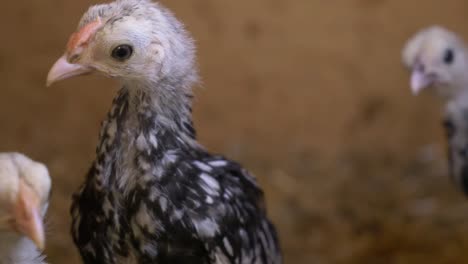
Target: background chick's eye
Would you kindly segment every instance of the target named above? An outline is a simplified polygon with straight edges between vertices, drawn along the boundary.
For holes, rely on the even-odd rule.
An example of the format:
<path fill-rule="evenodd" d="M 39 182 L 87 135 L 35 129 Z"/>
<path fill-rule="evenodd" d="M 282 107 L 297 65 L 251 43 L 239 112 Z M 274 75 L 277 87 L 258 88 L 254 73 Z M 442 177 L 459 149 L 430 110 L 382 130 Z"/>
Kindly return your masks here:
<path fill-rule="evenodd" d="M 128 60 L 132 55 L 133 54 L 133 50 L 132 46 L 128 45 L 121 45 L 117 47 L 112 51 L 112 57 L 117 60 L 122 61 Z"/>
<path fill-rule="evenodd" d="M 444 62 L 447 64 L 452 64 L 455 58 L 455 57 L 454 53 L 452 49 L 448 49 L 445 51 L 444 58 Z"/>

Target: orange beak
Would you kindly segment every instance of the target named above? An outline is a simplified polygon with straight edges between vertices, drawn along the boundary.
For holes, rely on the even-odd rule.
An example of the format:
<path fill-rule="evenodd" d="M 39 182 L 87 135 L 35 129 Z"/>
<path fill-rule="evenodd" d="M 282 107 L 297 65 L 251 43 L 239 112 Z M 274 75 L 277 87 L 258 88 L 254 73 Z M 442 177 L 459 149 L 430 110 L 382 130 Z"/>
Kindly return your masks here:
<path fill-rule="evenodd" d="M 92 72 L 94 70 L 92 68 L 83 65 L 70 63 L 68 59 L 71 55 L 81 55 L 81 52 L 86 48 L 97 32 L 103 25 L 102 21 L 98 17 L 98 19 L 82 27 L 79 31 L 72 34 L 68 42 L 67 46 L 67 50 L 65 54 L 55 63 L 51 69 L 48 74 L 47 81 L 47 86 L 50 86 L 55 83 L 59 81 L 67 79 L 73 77 L 87 74 Z"/>
<path fill-rule="evenodd" d="M 14 217 L 13 221 L 13 225 L 17 232 L 19 232 L 28 237 L 33 241 L 40 250 L 44 250 L 45 246 L 45 237 L 44 226 L 41 215 L 40 200 L 36 193 L 28 186 L 21 179 L 17 202 L 13 210 Z"/>

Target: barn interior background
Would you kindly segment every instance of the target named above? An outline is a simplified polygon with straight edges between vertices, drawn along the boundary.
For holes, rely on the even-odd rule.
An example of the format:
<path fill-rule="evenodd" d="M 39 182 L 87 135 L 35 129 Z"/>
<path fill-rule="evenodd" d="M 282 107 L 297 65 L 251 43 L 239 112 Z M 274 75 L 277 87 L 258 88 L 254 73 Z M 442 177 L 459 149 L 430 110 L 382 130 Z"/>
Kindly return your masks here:
<path fill-rule="evenodd" d="M 195 119 L 201 141 L 211 149 L 242 162 L 257 175 L 266 192 L 270 215 L 280 231 L 286 263 L 462 263 L 468 256 L 468 202 L 451 184 L 446 172 L 445 143 L 440 124 L 440 103 L 428 96 L 413 98 L 409 92 L 408 75 L 400 64 L 400 51 L 407 38 L 419 28 L 434 24 L 444 25 L 468 38 L 468 2 L 463 0 L 429 0 L 425 1 L 375 0 L 322 1 L 318 0 L 267 0 L 245 1 L 209 0 L 164 0 L 165 4 L 185 23 L 197 41 L 200 67 L 203 83 L 196 91 Z M 4 1 L 0 18 L 0 84 L 0 151 L 22 151 L 48 165 L 55 182 L 49 217 L 48 255 L 51 263 L 80 263 L 69 234 L 70 219 L 69 214 L 70 196 L 84 179 L 84 175 L 93 158 L 100 122 L 109 106 L 117 86 L 113 81 L 94 76 L 68 81 L 51 88 L 45 88 L 45 77 L 50 66 L 63 51 L 66 41 L 82 14 L 95 1 L 28 0 L 30 1 Z"/>

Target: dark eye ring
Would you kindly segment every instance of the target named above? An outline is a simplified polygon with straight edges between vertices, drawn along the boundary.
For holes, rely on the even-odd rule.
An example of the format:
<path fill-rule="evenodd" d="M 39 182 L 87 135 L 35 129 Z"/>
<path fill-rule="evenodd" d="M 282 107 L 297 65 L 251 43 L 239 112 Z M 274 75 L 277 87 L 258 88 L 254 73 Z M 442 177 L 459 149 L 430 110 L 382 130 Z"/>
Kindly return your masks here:
<path fill-rule="evenodd" d="M 117 60 L 122 62 L 127 60 L 132 56 L 133 52 L 133 47 L 129 45 L 123 44 L 125 45 L 120 45 L 113 49 L 112 53 L 112 57 Z"/>
<path fill-rule="evenodd" d="M 444 58 L 444 62 L 449 65 L 453 63 L 455 58 L 454 51 L 452 49 L 448 49 L 445 51 Z"/>

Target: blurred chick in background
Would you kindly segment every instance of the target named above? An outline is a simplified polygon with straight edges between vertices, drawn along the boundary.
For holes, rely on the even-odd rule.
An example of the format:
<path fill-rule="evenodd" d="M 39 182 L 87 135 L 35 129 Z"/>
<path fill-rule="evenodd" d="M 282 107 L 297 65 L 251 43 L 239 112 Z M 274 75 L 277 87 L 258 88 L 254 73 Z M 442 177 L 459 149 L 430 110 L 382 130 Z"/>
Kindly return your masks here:
<path fill-rule="evenodd" d="M 468 194 L 468 75 L 466 47 L 462 39 L 452 32 L 439 26 L 435 26 L 422 30 L 409 40 L 403 50 L 403 62 L 411 71 L 411 90 L 416 95 L 425 90 L 432 90 L 445 101 L 445 118 L 444 123 L 449 149 L 448 153 L 450 174 L 456 183 L 462 190 L 466 194 Z"/>
<path fill-rule="evenodd" d="M 28 264 L 45 263 L 44 258 L 41 253 L 45 246 L 45 235 L 43 218 L 47 210 L 51 185 L 51 180 L 47 168 L 43 164 L 36 162 L 21 154 L 15 153 L 0 153 L 0 263 Z"/>

